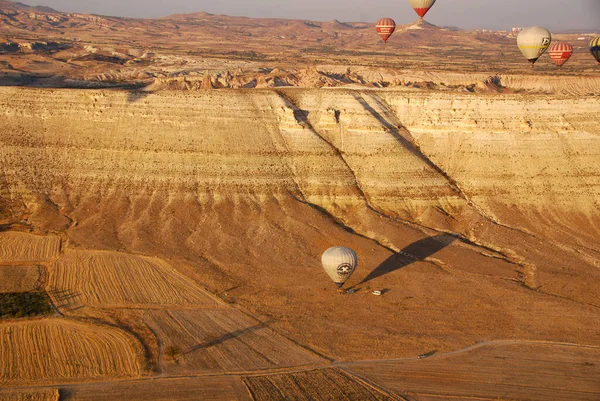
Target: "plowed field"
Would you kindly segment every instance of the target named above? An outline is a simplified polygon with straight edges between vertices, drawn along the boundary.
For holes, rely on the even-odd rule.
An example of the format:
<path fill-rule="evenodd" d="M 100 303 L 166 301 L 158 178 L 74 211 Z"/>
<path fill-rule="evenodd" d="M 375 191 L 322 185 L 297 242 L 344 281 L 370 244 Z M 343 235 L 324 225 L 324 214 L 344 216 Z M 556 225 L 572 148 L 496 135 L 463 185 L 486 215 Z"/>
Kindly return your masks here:
<path fill-rule="evenodd" d="M 2 232 L 0 235 L 0 262 L 31 262 L 47 260 L 58 256 L 60 250 L 61 242 L 59 237 L 50 235 L 46 236 L 38 236 L 31 234 L 16 232 Z"/>
<path fill-rule="evenodd" d="M 167 358 L 167 369 L 180 373 L 188 369 L 195 371 L 241 371 L 303 365 L 322 362 L 317 356 L 270 330 L 263 324 L 252 320 L 235 309 L 210 310 L 148 311 L 145 315 L 146 322 L 158 336 L 165 347 L 174 346 L 182 353 L 176 365 Z"/>
<path fill-rule="evenodd" d="M 158 305 L 185 305 L 197 307 L 214 307 L 220 305 L 217 301 L 167 263 L 159 259 L 112 252 L 88 251 L 69 251 L 52 266 L 50 273 L 49 292 L 59 307 L 67 307 L 79 305 L 108 307 Z"/>
<path fill-rule="evenodd" d="M 297 373 L 277 375 L 246 377 L 243 380 L 253 397 L 255 401 L 292 400 L 311 400 L 328 401 L 359 400 L 366 401 L 371 400 L 386 401 L 395 399 L 360 381 L 348 374 L 338 369 L 324 369 Z"/>
<path fill-rule="evenodd" d="M 0 386 L 5 384 L 36 383 L 112 377 L 129 377 L 139 375 L 141 370 L 136 348 L 130 339 L 120 331 L 72 322 L 61 319 L 46 319 L 20 323 L 7 323 L 0 326 Z"/>

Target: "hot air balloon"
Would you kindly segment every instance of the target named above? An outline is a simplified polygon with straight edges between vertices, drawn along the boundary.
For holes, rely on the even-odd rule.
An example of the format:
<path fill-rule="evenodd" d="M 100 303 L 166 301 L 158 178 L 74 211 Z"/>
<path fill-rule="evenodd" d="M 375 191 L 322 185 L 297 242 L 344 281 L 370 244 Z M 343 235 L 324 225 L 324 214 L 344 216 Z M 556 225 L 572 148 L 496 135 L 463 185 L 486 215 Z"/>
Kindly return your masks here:
<path fill-rule="evenodd" d="M 435 4 L 436 0 L 409 0 L 409 2 L 412 7 L 420 17 L 422 19 L 432 6 Z"/>
<path fill-rule="evenodd" d="M 357 254 L 352 250 L 345 247 L 337 246 L 328 249 L 324 252 L 321 259 L 324 270 L 335 283 L 339 290 L 349 278 L 355 270 L 358 262 Z"/>
<path fill-rule="evenodd" d="M 533 26 L 525 29 L 518 34 L 517 41 L 517 45 L 525 57 L 530 61 L 532 66 L 548 48 L 551 42 L 551 34 L 547 29 L 537 26 Z"/>
<path fill-rule="evenodd" d="M 385 44 L 387 39 L 391 36 L 395 29 L 396 25 L 393 19 L 387 18 L 382 18 L 377 21 L 376 28 L 377 32 Z"/>
<path fill-rule="evenodd" d="M 590 50 L 591 54 L 595 57 L 599 64 L 600 62 L 600 36 L 595 38 L 590 42 Z"/>
<path fill-rule="evenodd" d="M 565 64 L 573 54 L 573 48 L 570 44 L 562 42 L 558 42 L 552 44 L 549 49 L 548 53 L 553 62 L 559 67 Z"/>

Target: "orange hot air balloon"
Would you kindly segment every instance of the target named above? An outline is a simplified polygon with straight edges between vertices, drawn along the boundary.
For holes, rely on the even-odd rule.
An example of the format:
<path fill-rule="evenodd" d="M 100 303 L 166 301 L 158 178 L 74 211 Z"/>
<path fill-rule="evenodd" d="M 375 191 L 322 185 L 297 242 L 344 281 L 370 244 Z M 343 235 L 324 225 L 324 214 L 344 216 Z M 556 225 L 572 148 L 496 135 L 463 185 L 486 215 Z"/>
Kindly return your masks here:
<path fill-rule="evenodd" d="M 558 42 L 553 44 L 552 44 L 548 51 L 548 53 L 553 62 L 559 67 L 565 64 L 573 54 L 573 48 L 570 44 L 562 42 Z"/>
<path fill-rule="evenodd" d="M 381 38 L 385 43 L 395 30 L 396 25 L 393 19 L 389 18 L 383 18 L 378 20 L 376 24 L 376 28 L 377 32 Z"/>
<path fill-rule="evenodd" d="M 425 15 L 429 10 L 435 4 L 436 0 L 409 0 L 409 2 L 412 7 L 419 16 L 422 20 L 423 19 Z"/>

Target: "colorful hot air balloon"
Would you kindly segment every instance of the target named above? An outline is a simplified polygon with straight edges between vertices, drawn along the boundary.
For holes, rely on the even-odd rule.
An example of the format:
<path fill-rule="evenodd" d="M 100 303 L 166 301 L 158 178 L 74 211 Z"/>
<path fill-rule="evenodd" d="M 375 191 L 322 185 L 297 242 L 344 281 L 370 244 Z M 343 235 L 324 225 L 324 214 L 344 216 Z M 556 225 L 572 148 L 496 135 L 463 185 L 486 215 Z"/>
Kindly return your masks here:
<path fill-rule="evenodd" d="M 525 29 L 518 34 L 517 41 L 517 45 L 525 57 L 531 62 L 532 66 L 548 48 L 551 42 L 551 34 L 547 29 L 537 26 L 533 26 Z"/>
<path fill-rule="evenodd" d="M 393 19 L 387 18 L 382 18 L 377 21 L 376 28 L 377 32 L 385 44 L 387 39 L 391 36 L 395 29 L 396 25 Z"/>
<path fill-rule="evenodd" d="M 590 50 L 591 54 L 595 57 L 599 64 L 600 62 L 600 36 L 595 38 L 590 42 Z"/>
<path fill-rule="evenodd" d="M 321 259 L 324 270 L 340 289 L 352 274 L 355 270 L 358 262 L 357 254 L 349 248 L 337 246 L 327 249 L 323 254 Z"/>
<path fill-rule="evenodd" d="M 432 6 L 435 4 L 436 0 L 409 0 L 409 2 L 412 7 L 420 17 L 422 19 Z"/>
<path fill-rule="evenodd" d="M 565 64 L 573 54 L 573 48 L 570 44 L 562 42 L 558 42 L 552 44 L 549 49 L 548 53 L 553 62 L 559 67 Z"/>

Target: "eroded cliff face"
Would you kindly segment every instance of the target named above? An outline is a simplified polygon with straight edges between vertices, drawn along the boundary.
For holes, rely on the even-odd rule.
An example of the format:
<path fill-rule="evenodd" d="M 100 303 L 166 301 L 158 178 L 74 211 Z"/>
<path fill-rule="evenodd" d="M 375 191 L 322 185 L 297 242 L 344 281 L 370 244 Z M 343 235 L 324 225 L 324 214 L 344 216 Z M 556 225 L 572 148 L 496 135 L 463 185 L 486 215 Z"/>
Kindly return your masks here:
<path fill-rule="evenodd" d="M 597 265 L 600 223 L 598 218 L 600 130 L 593 118 L 600 106 L 600 100 L 593 97 L 533 97 L 526 95 L 486 95 L 384 90 L 321 89 L 237 90 L 145 94 L 111 91 L 2 88 L 0 92 L 0 194 L 4 223 L 66 233 L 72 246 L 127 251 L 179 260 L 182 272 L 215 292 L 237 287 L 236 299 L 263 316 L 286 315 L 275 325 L 302 343 L 337 356 L 366 356 L 358 351 L 366 338 L 373 339 L 372 355 L 390 353 L 389 342 L 396 344 L 400 356 L 416 345 L 448 349 L 491 336 L 600 340 L 581 324 L 595 312 L 600 289 L 586 285 L 599 279 Z M 305 296 L 326 281 L 320 276 L 319 255 L 325 248 L 342 243 L 358 251 L 363 269 L 355 274 L 356 285 L 403 288 L 376 307 L 357 297 L 357 308 L 347 308 L 339 300 Z M 408 326 L 396 328 L 399 305 Z M 345 339 L 342 343 L 324 341 L 337 333 Z M 541 318 L 548 313 L 563 317 L 555 321 Z M 324 320 L 335 333 L 324 334 Z M 491 323 L 489 313 L 499 316 Z M 522 304 L 535 305 L 523 311 Z"/>
<path fill-rule="evenodd" d="M 564 234 L 584 240 L 587 246 L 597 249 L 598 225 L 597 212 L 600 199 L 598 152 L 600 148 L 600 128 L 594 116 L 600 105 L 600 101 L 593 97 L 571 99 L 565 98 L 522 96 L 492 96 L 486 97 L 441 95 L 434 97 L 387 97 L 390 106 L 421 145 L 421 149 L 467 193 L 473 201 L 499 221 L 541 234 L 561 233 L 555 239 L 565 241 Z"/>
<path fill-rule="evenodd" d="M 101 196 L 116 191 L 128 190 L 132 193 L 152 193 L 163 190 L 172 194 L 192 194 L 200 199 L 233 199 L 248 197 L 257 200 L 291 195 L 327 209 L 372 203 L 383 211 L 416 220 L 435 209 L 469 208 L 454 187 L 416 147 L 409 133 L 381 117 L 367 102 L 382 102 L 380 98 L 354 91 L 334 92 L 311 92 L 241 91 L 209 92 L 183 96 L 179 93 L 163 93 L 140 98 L 120 92 L 70 91 L 34 91 L 7 89 L 3 98 L 3 157 L 6 168 L 4 174 L 13 198 L 29 192 L 46 194 L 55 198 L 97 194 Z M 303 101 L 295 105 L 298 94 Z"/>

